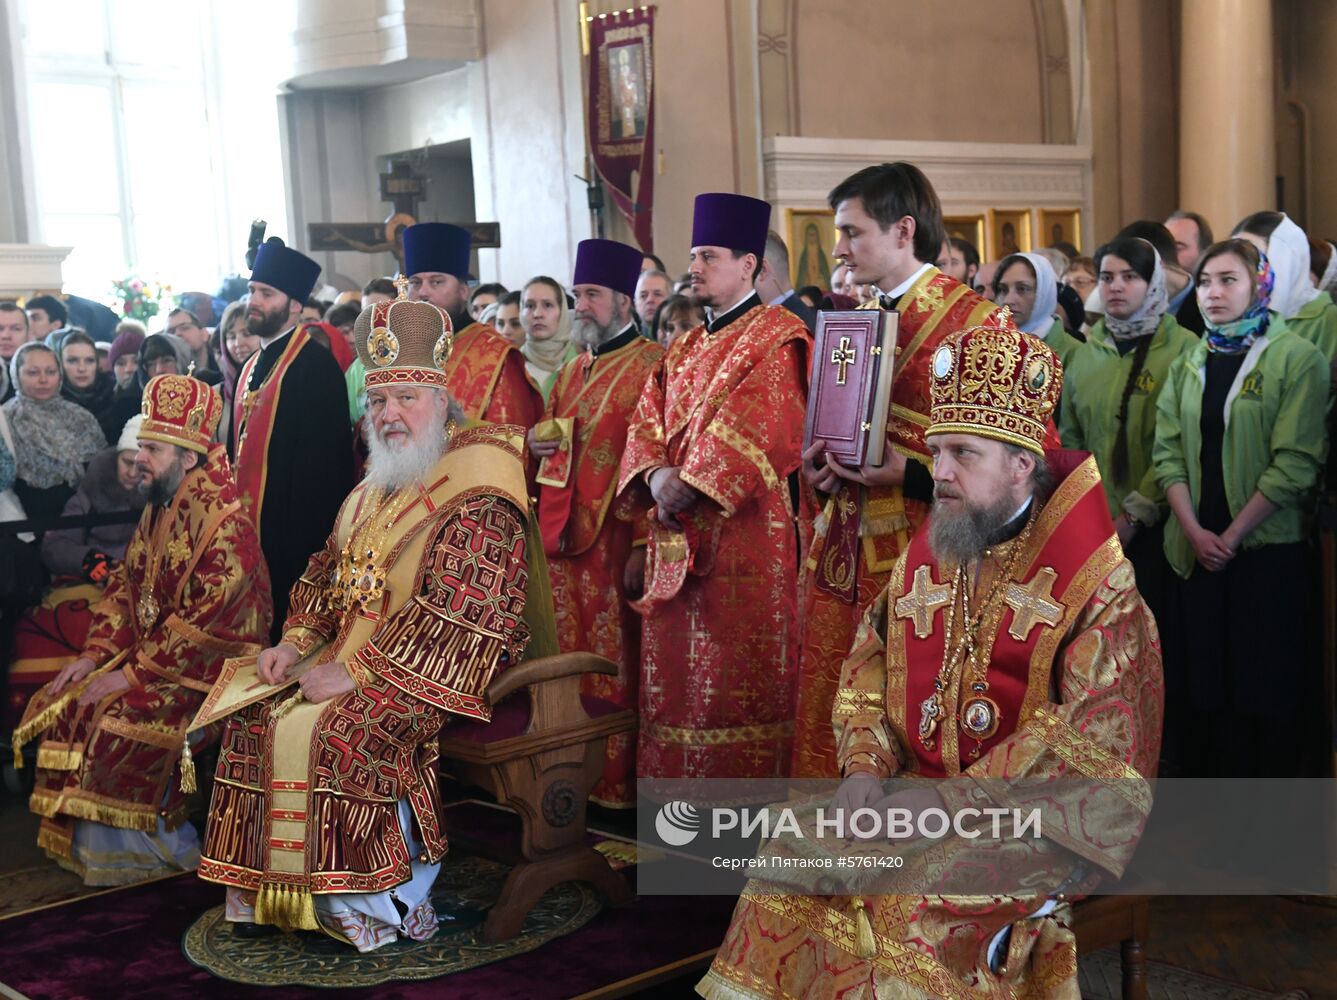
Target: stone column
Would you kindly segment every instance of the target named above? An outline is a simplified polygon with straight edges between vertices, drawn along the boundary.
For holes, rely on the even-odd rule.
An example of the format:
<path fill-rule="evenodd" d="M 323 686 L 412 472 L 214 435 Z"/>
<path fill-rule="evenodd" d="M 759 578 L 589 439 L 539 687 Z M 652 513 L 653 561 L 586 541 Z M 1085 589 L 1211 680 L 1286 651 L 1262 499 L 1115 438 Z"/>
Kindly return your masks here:
<path fill-rule="evenodd" d="M 1179 186 L 1181 207 L 1205 214 L 1218 238 L 1225 237 L 1237 222 L 1253 211 L 1275 208 L 1276 153 L 1275 148 L 1272 3 L 1268 0 L 1181 0 L 1182 16 L 1180 86 Z"/>

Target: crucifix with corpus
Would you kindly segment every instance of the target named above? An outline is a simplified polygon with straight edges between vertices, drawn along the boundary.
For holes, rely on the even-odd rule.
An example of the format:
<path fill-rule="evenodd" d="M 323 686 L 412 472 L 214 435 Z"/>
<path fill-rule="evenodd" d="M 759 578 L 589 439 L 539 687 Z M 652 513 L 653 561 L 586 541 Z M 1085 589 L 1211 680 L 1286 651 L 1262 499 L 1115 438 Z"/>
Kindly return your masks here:
<path fill-rule="evenodd" d="M 424 198 L 427 178 L 414 172 L 406 160 L 396 160 L 389 171 L 379 175 L 381 199 L 392 204 L 391 214 L 383 223 L 308 223 L 308 251 L 351 251 L 372 254 L 387 252 L 394 255 L 399 271 L 404 267 L 402 231 L 419 221 L 415 216 L 418 204 Z M 454 224 L 471 232 L 473 248 L 495 248 L 500 246 L 500 227 L 498 222 L 455 222 Z"/>

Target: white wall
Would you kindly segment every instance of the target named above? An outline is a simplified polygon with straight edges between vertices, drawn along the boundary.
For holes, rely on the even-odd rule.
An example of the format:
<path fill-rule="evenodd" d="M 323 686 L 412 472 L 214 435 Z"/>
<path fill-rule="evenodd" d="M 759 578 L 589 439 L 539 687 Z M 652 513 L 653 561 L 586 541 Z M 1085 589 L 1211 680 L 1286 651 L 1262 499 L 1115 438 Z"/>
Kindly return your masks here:
<path fill-rule="evenodd" d="M 0 0 L 0 243 L 27 243 L 32 235 L 30 221 L 33 211 L 31 184 L 26 184 L 22 143 L 26 140 L 26 115 L 21 103 L 24 99 L 23 76 L 19 62 L 21 54 L 18 44 L 18 26 L 15 0 Z"/>
<path fill-rule="evenodd" d="M 592 235 L 584 185 L 575 175 L 585 175 L 580 46 L 575 4 L 558 0 L 509 0 L 505 3 L 481 3 L 483 48 L 487 59 L 468 66 L 472 112 L 472 140 L 475 199 L 479 219 L 501 222 L 502 248 L 480 253 L 480 280 L 498 280 L 513 288 L 542 272 L 566 284 L 571 278 L 577 241 Z"/>

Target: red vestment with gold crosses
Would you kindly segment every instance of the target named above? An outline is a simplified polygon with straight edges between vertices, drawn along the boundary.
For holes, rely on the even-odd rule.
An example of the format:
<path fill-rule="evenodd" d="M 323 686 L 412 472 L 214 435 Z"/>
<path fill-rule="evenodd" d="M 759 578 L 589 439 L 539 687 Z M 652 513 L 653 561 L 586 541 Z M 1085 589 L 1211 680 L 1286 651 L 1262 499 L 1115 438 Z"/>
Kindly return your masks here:
<path fill-rule="evenodd" d="M 1039 916 L 1037 894 L 1025 898 L 980 888 L 992 878 L 1000 885 L 1050 885 L 1083 870 L 1071 893 L 1087 890 L 1103 878 L 1118 879 L 1131 859 L 1150 809 L 1159 748 L 1164 693 L 1158 635 L 1112 527 L 1098 471 L 1089 454 L 1050 452 L 1051 466 L 1061 480 L 1027 530 L 978 559 L 971 607 L 998 586 L 1003 598 L 979 628 L 979 644 L 988 651 L 987 694 L 997 705 L 998 730 L 978 741 L 958 725 L 978 692 L 956 671 L 945 694 L 946 715 L 929 736 L 920 734 L 923 714 L 943 665 L 949 614 L 956 620 L 955 568 L 938 564 L 921 529 L 892 570 L 889 589 L 871 605 L 843 667 L 832 716 L 842 774 L 862 772 L 884 779 L 900 775 L 961 779 L 936 786 L 947 808 L 1043 808 L 1044 839 L 984 842 L 964 838 L 896 843 L 907 869 L 916 865 L 924 880 L 959 895 L 804 896 L 754 879 L 743 893 L 722 947 L 699 991 L 712 1000 L 874 996 L 898 1000 L 1040 998 L 1077 1000 L 1076 949 L 1068 901 Z M 1000 974 L 990 970 L 986 950 L 997 933 L 1013 926 Z M 857 943 L 861 909 L 872 927 L 871 953 Z"/>
<path fill-rule="evenodd" d="M 713 333 L 701 326 L 679 337 L 645 386 L 631 426 L 619 476 L 623 517 L 644 517 L 654 505 L 643 474 L 658 467 L 679 467 L 682 481 L 700 493 L 697 503 L 678 517 L 682 531 L 654 524 L 649 537 L 644 597 L 633 604 L 643 615 L 638 777 L 707 778 L 785 776 L 790 766 L 798 646 L 796 592 L 798 539 L 787 477 L 800 467 L 810 336 L 800 319 L 783 309 L 757 305 Z"/>
<path fill-rule="evenodd" d="M 836 750 L 830 727 L 831 707 L 843 663 L 865 610 L 885 589 L 890 572 L 910 536 L 928 516 L 928 504 L 905 496 L 901 487 L 840 483 L 817 519 L 813 543 L 799 584 L 803 623 L 793 768 L 793 777 L 830 778 L 838 776 Z M 935 267 L 927 269 L 898 301 L 897 359 L 888 429 L 888 445 L 927 466 L 932 464 L 924 438 L 930 412 L 929 359 L 943 340 L 981 322 L 996 306 Z"/>
<path fill-rule="evenodd" d="M 636 334 L 629 343 L 597 356 L 586 352 L 566 364 L 556 378 L 544 417 L 574 420 L 571 441 L 566 443 L 562 463 L 567 482 L 563 487 L 540 471 L 538 516 L 548 556 L 559 648 L 564 652 L 582 650 L 602 655 L 620 666 L 617 675 L 590 674 L 582 680 L 582 693 L 637 710 L 640 668 L 640 617 L 630 609 L 624 587 L 624 571 L 637 533 L 644 542 L 644 529 L 610 515 L 617 483 L 619 460 L 625 448 L 629 425 L 646 381 L 665 354 L 662 347 Z M 623 733 L 607 740 L 603 775 L 590 796 L 601 805 L 624 806 L 635 804 L 635 733 Z"/>
<path fill-rule="evenodd" d="M 544 403 L 541 395 L 526 374 L 523 354 L 491 328 L 478 323 L 472 323 L 453 335 L 451 352 L 445 366 L 446 384 L 452 398 L 458 402 L 470 420 L 481 420 L 495 424 L 511 424 L 527 429 L 535 424 L 542 414 Z"/>

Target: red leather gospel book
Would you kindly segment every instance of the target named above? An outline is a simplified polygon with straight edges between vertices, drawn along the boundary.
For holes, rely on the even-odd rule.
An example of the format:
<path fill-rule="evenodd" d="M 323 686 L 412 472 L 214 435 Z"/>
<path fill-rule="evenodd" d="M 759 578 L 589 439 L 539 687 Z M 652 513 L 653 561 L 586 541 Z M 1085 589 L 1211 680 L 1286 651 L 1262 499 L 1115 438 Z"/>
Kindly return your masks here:
<path fill-rule="evenodd" d="M 818 312 L 804 436 L 805 451 L 815 439 L 824 441 L 829 454 L 847 466 L 878 465 L 882 464 L 894 372 L 898 322 L 898 314 L 877 309 Z"/>

